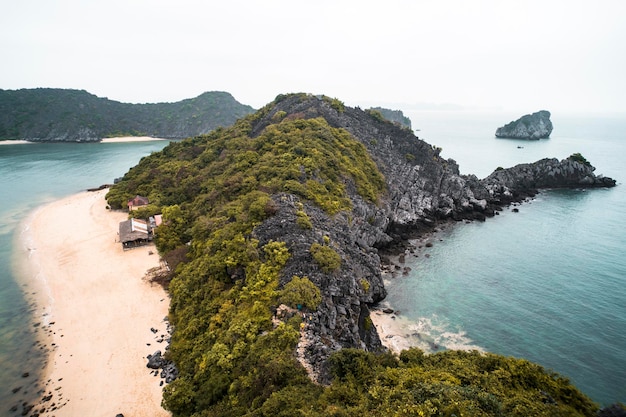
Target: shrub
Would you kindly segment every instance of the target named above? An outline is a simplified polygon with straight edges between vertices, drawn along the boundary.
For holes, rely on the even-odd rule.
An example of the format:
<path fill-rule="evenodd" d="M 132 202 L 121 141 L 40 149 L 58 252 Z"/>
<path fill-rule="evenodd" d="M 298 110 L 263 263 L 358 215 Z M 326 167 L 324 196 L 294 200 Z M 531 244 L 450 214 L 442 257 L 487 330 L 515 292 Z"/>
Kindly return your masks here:
<path fill-rule="evenodd" d="M 296 213 L 296 224 L 298 224 L 301 228 L 306 229 L 312 229 L 312 224 L 309 217 L 305 211 L 303 210 L 297 210 Z"/>
<path fill-rule="evenodd" d="M 293 276 L 291 281 L 286 284 L 280 292 L 279 298 L 280 302 L 294 308 L 301 306 L 311 310 L 316 310 L 321 301 L 321 293 L 318 287 L 309 280 L 308 277 L 303 277 Z"/>
<path fill-rule="evenodd" d="M 369 291 L 370 287 L 370 282 L 366 279 L 365 278 L 361 278 L 360 283 L 365 293 L 366 293 Z"/>
<path fill-rule="evenodd" d="M 341 257 L 335 250 L 328 246 L 323 246 L 317 243 L 313 243 L 310 248 L 310 251 L 315 261 L 322 270 L 323 272 L 328 273 L 335 271 L 339 269 L 341 265 Z"/>
<path fill-rule="evenodd" d="M 584 156 L 583 157 L 581 153 L 574 153 L 567 159 L 581 163 L 588 166 L 592 166 L 591 165 Z"/>

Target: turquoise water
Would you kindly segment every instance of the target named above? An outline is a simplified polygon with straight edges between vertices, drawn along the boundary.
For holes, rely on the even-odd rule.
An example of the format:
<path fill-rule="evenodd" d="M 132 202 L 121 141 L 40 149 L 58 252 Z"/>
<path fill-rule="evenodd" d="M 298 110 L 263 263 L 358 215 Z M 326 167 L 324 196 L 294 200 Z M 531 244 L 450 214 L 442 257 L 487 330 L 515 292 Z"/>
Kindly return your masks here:
<path fill-rule="evenodd" d="M 561 159 L 575 152 L 581 152 L 602 173 L 618 180 L 618 187 L 607 190 L 555 190 L 543 192 L 535 199 L 518 207 L 518 214 L 508 210 L 486 222 L 462 223 L 446 228 L 432 239 L 434 245 L 407 257 L 410 275 L 392 279 L 388 284 L 389 295 L 386 302 L 411 321 L 411 331 L 421 334 L 423 348 L 450 348 L 479 349 L 532 360 L 567 377 L 597 402 L 605 404 L 626 400 L 626 221 L 624 217 L 626 194 L 622 181 L 626 176 L 624 161 L 626 157 L 626 117 L 552 118 L 555 128 L 550 140 L 535 142 L 494 139 L 494 129 L 512 119 L 462 114 L 452 115 L 420 113 L 410 115 L 414 125 L 422 130 L 417 133 L 427 141 L 443 148 L 442 154 L 460 163 L 462 173 L 476 172 L 482 178 L 498 166 L 506 167 L 523 162 L 530 162 L 547 156 Z"/>
<path fill-rule="evenodd" d="M 20 287 L 15 279 L 12 264 L 13 247 L 20 222 L 35 208 L 47 202 L 90 188 L 113 182 L 115 178 L 123 175 L 143 157 L 164 147 L 169 141 L 151 141 L 147 142 L 125 143 L 20 144 L 0 145 L 0 386 L 0 416 L 16 414 L 9 411 L 12 406 L 35 397 L 37 389 L 34 384 L 41 370 L 45 352 L 36 344 L 36 328 L 31 324 L 33 306 L 25 300 L 25 289 Z M 29 377 L 21 377 L 27 372 Z M 20 387 L 16 393 L 11 392 Z"/>

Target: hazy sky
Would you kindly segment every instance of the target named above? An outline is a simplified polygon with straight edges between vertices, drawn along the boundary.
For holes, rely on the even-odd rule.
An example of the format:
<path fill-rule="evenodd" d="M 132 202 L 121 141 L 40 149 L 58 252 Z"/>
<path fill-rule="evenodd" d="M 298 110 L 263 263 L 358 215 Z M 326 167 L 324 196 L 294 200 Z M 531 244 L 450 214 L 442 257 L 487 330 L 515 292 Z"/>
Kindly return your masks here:
<path fill-rule="evenodd" d="M 544 109 L 555 111 L 626 111 L 626 0 L 387 0 L 383 1 L 211 0 L 105 0 L 0 0 L 0 89 L 44 87 L 85 89 L 95 95 L 125 102 L 172 102 L 214 90 L 230 92 L 238 101 L 259 108 L 282 93 L 301 92 L 324 94 L 361 107 L 380 105 L 407 109 L 419 103 L 447 104 L 528 112 Z"/>

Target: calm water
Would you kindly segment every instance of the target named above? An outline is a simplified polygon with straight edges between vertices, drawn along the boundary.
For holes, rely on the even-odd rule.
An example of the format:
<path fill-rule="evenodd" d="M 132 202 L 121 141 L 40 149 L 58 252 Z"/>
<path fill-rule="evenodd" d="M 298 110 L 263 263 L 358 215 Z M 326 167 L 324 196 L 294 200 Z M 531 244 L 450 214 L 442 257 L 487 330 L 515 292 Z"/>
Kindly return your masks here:
<path fill-rule="evenodd" d="M 580 151 L 603 174 L 618 179 L 618 187 L 608 190 L 558 190 L 544 192 L 531 202 L 521 205 L 517 214 L 509 210 L 483 223 L 458 224 L 446 229 L 434 238 L 434 245 L 406 258 L 411 270 L 409 276 L 393 278 L 388 284 L 389 294 L 386 302 L 411 321 L 410 329 L 421 336 L 421 347 L 481 349 L 507 355 L 527 358 L 566 376 L 593 399 L 602 404 L 626 400 L 626 223 L 624 216 L 626 192 L 622 182 L 626 176 L 626 117 L 551 117 L 555 126 L 551 139 L 532 142 L 496 139 L 493 134 L 496 128 L 517 117 L 513 115 L 440 114 L 426 112 L 409 114 L 421 138 L 443 148 L 442 155 L 457 160 L 463 173 L 476 173 L 481 179 L 499 166 L 506 167 L 547 157 L 563 158 Z"/>
<path fill-rule="evenodd" d="M 112 181 L 125 173 L 143 157 L 164 147 L 169 141 L 150 141 L 133 143 L 85 144 L 22 144 L 0 145 L 0 386 L 0 416 L 17 414 L 9 411 L 11 407 L 23 401 L 29 401 L 36 396 L 37 387 L 32 386 L 41 370 L 44 352 L 35 344 L 37 327 L 32 327 L 32 306 L 25 300 L 24 293 L 28 294 L 28 289 L 20 287 L 13 275 L 12 256 L 19 223 L 31 211 L 41 204 Z M 27 372 L 29 377 L 21 377 Z M 11 392 L 20 387 L 19 392 Z"/>

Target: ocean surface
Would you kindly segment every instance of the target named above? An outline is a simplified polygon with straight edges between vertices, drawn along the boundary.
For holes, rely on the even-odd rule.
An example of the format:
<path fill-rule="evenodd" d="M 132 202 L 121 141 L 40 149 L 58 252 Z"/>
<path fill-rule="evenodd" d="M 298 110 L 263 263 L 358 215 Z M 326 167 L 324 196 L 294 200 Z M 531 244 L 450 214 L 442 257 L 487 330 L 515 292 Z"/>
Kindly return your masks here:
<path fill-rule="evenodd" d="M 578 151 L 596 167 L 596 172 L 617 179 L 619 185 L 613 189 L 544 191 L 531 201 L 517 206 L 517 213 L 509 209 L 484 222 L 459 223 L 445 229 L 431 238 L 432 248 L 424 246 L 405 260 L 411 271 L 407 276 L 398 276 L 387 282 L 389 294 L 385 302 L 410 321 L 409 331 L 420 338 L 420 347 L 428 351 L 447 349 L 477 349 L 531 360 L 568 378 L 595 401 L 605 405 L 617 402 L 626 403 L 626 216 L 626 163 L 626 115 L 552 115 L 554 130 L 550 139 L 535 141 L 495 139 L 495 129 L 522 115 L 494 114 L 407 112 L 419 137 L 443 149 L 442 156 L 456 160 L 462 173 L 485 177 L 499 166 L 506 167 L 550 157 L 562 159 Z"/>
<path fill-rule="evenodd" d="M 166 146 L 170 141 L 150 141 L 129 143 L 65 143 L 43 144 L 0 144 L 0 416 L 17 416 L 22 410 L 21 405 L 16 412 L 11 411 L 12 406 L 37 399 L 37 389 L 34 385 L 42 371 L 45 353 L 37 343 L 37 332 L 39 328 L 32 325 L 42 318 L 37 317 L 29 290 L 22 280 L 15 276 L 17 267 L 15 260 L 20 224 L 34 209 L 48 202 L 107 183 L 112 183 L 115 178 L 122 176 L 143 157 Z"/>
<path fill-rule="evenodd" d="M 618 186 L 608 190 L 545 191 L 530 202 L 520 205 L 518 214 L 508 210 L 484 222 L 460 223 L 445 229 L 434 238 L 434 246 L 418 250 L 418 256 L 407 256 L 406 266 L 412 268 L 408 276 L 398 276 L 388 282 L 389 295 L 386 302 L 411 322 L 412 331 L 421 335 L 425 349 L 473 348 L 530 359 L 567 377 L 594 400 L 602 404 L 626 401 L 626 252 L 626 190 L 622 184 L 626 174 L 626 115 L 551 115 L 555 128 L 550 139 L 530 142 L 494 138 L 495 129 L 522 114 L 454 112 L 406 112 L 421 139 L 443 148 L 442 156 L 456 160 L 462 173 L 485 177 L 499 166 L 506 167 L 547 157 L 564 158 L 579 151 L 602 173 L 618 180 Z M 0 415 L 13 415 L 7 408 L 34 393 L 27 391 L 34 374 L 40 373 L 42 354 L 35 342 L 28 291 L 15 277 L 12 263 L 20 221 L 43 203 L 112 181 L 121 176 L 142 157 L 167 145 L 167 141 L 133 143 L 0 145 L 0 347 Z"/>

